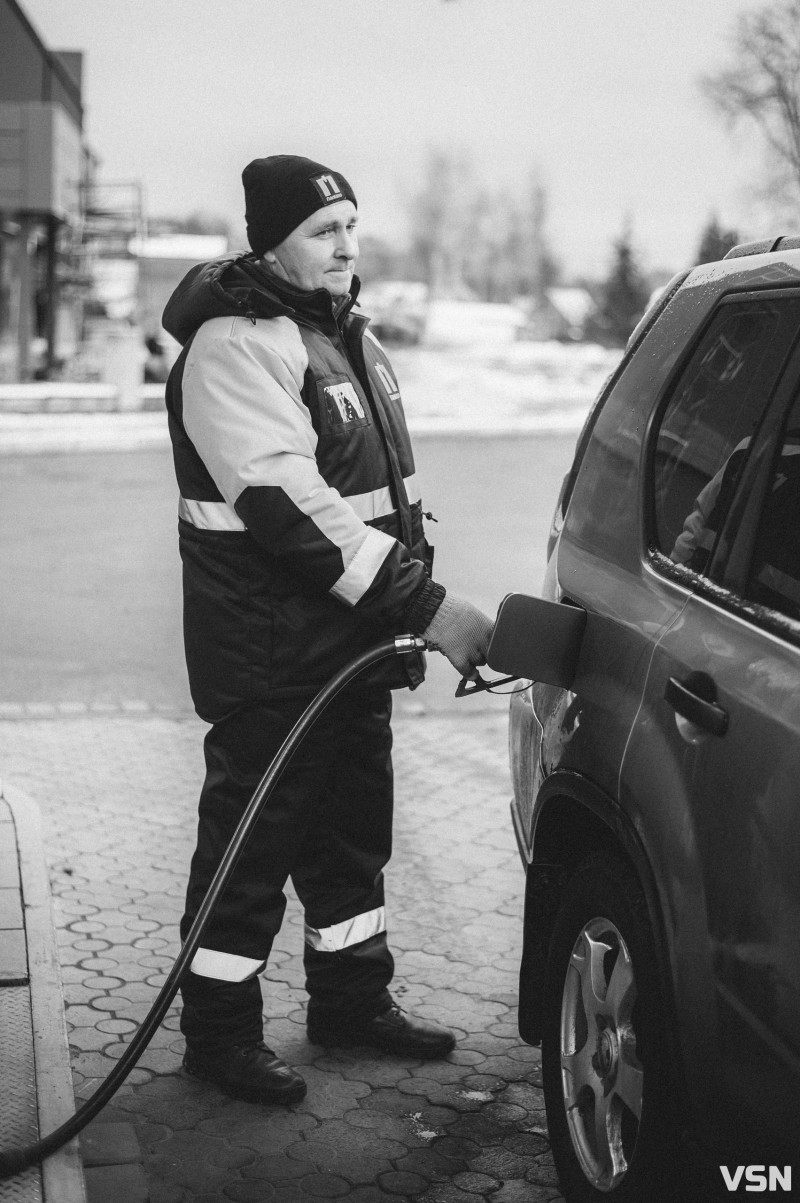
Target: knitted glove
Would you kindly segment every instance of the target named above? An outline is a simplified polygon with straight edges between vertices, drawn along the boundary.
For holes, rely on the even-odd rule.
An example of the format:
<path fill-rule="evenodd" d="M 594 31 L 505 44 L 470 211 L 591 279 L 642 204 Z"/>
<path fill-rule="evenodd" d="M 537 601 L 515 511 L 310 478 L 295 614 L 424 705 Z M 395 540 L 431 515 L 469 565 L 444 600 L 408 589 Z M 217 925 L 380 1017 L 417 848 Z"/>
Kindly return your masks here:
<path fill-rule="evenodd" d="M 486 653 L 494 623 L 484 613 L 470 603 L 447 593 L 422 636 L 431 650 L 441 651 L 461 675 L 471 679 L 477 676 L 477 666 L 486 664 Z"/>

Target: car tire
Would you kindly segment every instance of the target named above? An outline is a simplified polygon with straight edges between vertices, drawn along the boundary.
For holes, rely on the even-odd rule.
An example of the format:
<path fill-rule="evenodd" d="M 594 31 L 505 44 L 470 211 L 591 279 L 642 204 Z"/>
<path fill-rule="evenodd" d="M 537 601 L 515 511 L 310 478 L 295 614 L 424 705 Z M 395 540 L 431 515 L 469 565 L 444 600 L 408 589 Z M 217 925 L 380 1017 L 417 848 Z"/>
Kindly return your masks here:
<path fill-rule="evenodd" d="M 550 1139 L 563 1193 L 568 1203 L 593 1203 L 608 1199 L 633 1202 L 688 1198 L 686 1177 L 678 1183 L 676 1088 L 672 1085 L 667 1038 L 668 1010 L 660 988 L 652 936 L 644 896 L 635 874 L 622 858 L 611 853 L 594 853 L 581 862 L 564 886 L 549 945 L 545 977 L 542 1052 L 543 1083 Z"/>

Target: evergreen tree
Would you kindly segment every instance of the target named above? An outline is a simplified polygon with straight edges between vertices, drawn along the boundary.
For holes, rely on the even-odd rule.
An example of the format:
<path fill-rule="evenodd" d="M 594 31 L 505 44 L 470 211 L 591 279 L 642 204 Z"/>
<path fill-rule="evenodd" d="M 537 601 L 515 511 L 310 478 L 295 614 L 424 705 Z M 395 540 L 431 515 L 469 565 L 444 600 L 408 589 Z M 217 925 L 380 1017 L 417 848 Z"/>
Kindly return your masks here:
<path fill-rule="evenodd" d="M 711 214 L 702 232 L 696 259 L 696 265 L 717 261 L 724 258 L 725 254 L 740 241 L 738 233 L 734 230 L 724 230 L 720 227 L 716 214 Z"/>
<path fill-rule="evenodd" d="M 611 346 L 624 346 L 645 308 L 650 294 L 650 289 L 640 270 L 633 247 L 630 228 L 626 227 L 614 244 L 612 266 L 606 281 L 600 287 L 597 308 L 590 335 L 599 341 Z"/>

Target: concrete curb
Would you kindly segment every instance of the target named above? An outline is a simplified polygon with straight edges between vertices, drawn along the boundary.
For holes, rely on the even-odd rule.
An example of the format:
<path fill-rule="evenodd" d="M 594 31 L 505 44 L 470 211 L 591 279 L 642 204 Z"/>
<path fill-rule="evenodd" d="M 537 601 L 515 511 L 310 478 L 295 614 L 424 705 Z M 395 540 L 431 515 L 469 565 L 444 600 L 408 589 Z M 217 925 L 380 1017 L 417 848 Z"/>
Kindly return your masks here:
<path fill-rule="evenodd" d="M 33 800 L 19 790 L 0 781 L 0 794 L 10 809 L 16 832 L 28 960 L 39 1132 L 46 1136 L 75 1112 L 60 967 L 55 938 L 49 885 L 44 855 L 39 811 Z M 77 1141 L 73 1140 L 41 1164 L 44 1199 L 49 1203 L 87 1203 L 82 1166 Z"/>
<path fill-rule="evenodd" d="M 39 1137 L 48 1135 L 74 1115 L 75 1104 L 61 974 L 38 806 L 28 795 L 0 780 L 0 800 L 7 805 L 15 828 L 26 945 L 37 1117 Z M 10 1198 L 41 1200 L 45 1203 L 106 1203 L 113 1198 L 116 1203 L 145 1203 L 149 1197 L 139 1145 L 132 1122 L 111 1122 L 102 1112 L 74 1139 L 40 1164 L 41 1190 L 33 1184 L 33 1194 L 11 1193 Z M 0 1184 L 0 1198 L 5 1198 L 4 1184 Z"/>

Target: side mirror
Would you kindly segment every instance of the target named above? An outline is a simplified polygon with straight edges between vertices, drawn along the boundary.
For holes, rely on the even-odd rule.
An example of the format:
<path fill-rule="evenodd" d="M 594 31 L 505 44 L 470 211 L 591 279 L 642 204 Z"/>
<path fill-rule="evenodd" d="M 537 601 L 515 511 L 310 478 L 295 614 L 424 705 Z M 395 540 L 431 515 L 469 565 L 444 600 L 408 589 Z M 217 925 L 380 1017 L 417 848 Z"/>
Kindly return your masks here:
<path fill-rule="evenodd" d="M 494 671 L 570 689 L 576 674 L 587 618 L 586 611 L 576 606 L 513 593 L 506 596 L 499 608 L 487 655 L 487 663 Z"/>

